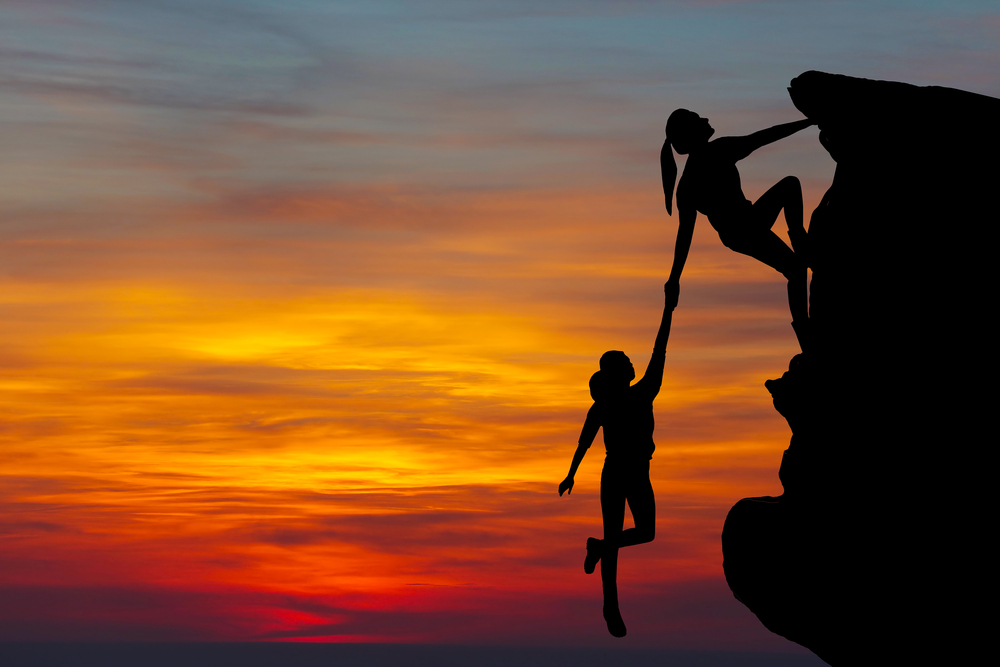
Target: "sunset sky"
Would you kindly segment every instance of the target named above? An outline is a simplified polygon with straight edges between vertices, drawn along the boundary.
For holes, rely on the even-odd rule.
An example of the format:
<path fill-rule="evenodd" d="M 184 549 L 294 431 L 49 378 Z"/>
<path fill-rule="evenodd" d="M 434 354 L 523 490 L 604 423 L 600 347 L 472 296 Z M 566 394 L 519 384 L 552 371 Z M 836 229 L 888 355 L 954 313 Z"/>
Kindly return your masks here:
<path fill-rule="evenodd" d="M 678 222 L 664 211 L 658 163 L 665 119 L 678 106 L 709 117 L 721 137 L 801 118 L 785 91 L 792 77 L 810 69 L 1000 95 L 1000 10 L 994 1 L 760 1 L 435 0 L 413 1 L 256 0 L 0 1 L 0 640 L 266 640 L 630 646 L 696 649 L 803 651 L 765 629 L 725 586 L 719 537 L 727 511 L 740 497 L 781 494 L 777 470 L 790 434 L 763 387 L 797 351 L 781 275 L 725 248 L 702 217 L 685 272 L 659 397 L 652 474 L 658 517 L 656 542 L 625 550 L 620 559 L 621 606 L 630 635 L 614 641 L 603 626 L 599 576 L 582 572 L 585 538 L 600 535 L 601 435 L 582 464 L 572 496 L 558 497 L 590 401 L 587 382 L 604 350 L 623 349 L 642 373 L 652 347 Z M 831 181 L 835 165 L 810 128 L 741 162 L 745 193 L 753 200 L 788 173 L 803 182 L 807 218 Z"/>

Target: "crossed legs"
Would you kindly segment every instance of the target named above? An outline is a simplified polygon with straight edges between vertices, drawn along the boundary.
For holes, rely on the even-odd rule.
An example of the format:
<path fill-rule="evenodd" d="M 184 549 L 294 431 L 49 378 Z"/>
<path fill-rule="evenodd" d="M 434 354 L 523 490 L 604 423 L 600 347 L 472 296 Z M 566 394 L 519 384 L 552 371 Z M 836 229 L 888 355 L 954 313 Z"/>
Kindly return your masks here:
<path fill-rule="evenodd" d="M 617 585 L 618 549 L 652 541 L 655 536 L 655 500 L 649 478 L 649 461 L 643 463 L 623 465 L 605 463 L 601 481 L 601 499 L 604 530 L 604 539 L 593 545 L 594 549 L 599 549 L 604 600 L 604 615 L 612 636 L 623 637 L 626 630 L 619 611 Z M 625 506 L 627 502 L 633 516 L 635 527 L 623 530 Z M 588 552 L 592 547 L 588 540 Z M 588 562 L 593 558 L 588 554 Z"/>

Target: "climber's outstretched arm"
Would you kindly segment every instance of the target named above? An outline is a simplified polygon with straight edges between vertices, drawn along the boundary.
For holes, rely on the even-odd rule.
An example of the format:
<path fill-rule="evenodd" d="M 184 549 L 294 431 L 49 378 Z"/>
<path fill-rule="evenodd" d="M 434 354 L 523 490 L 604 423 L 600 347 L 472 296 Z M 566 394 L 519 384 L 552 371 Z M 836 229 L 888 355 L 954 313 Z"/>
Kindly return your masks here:
<path fill-rule="evenodd" d="M 675 246 L 673 263 L 667 283 L 668 299 L 672 294 L 672 302 L 671 309 L 676 306 L 679 289 L 679 282 L 690 248 L 697 216 L 697 210 L 681 202 L 679 193 L 678 209 L 679 215 L 679 223 Z"/>
<path fill-rule="evenodd" d="M 737 160 L 743 159 L 762 146 L 781 140 L 816 123 L 808 118 L 798 121 L 774 126 L 751 134 L 744 137 L 739 137 Z"/>
<path fill-rule="evenodd" d="M 664 286 L 665 297 L 664 308 L 659 328 L 657 333 L 651 358 L 643 377 L 633 386 L 633 390 L 639 391 L 648 396 L 649 400 L 654 399 L 658 393 L 662 384 L 665 361 L 665 353 L 670 331 L 672 319 L 672 313 L 677 303 L 677 293 L 672 289 L 673 285 L 668 282 Z"/>

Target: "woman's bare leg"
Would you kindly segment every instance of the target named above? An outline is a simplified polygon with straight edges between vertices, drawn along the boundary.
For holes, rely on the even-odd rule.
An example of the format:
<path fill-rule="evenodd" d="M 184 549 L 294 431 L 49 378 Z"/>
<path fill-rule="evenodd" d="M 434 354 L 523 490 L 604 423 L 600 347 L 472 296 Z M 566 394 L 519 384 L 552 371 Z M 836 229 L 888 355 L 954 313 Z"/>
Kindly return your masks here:
<path fill-rule="evenodd" d="M 790 176 L 781 180 L 766 192 L 751 206 L 750 219 L 737 233 L 727 233 L 728 247 L 759 260 L 782 273 L 788 281 L 787 292 L 793 327 L 803 351 L 807 346 L 808 299 L 807 292 L 807 235 L 803 225 L 803 207 L 801 185 L 796 177 Z M 771 230 L 779 214 L 783 209 L 788 226 L 791 249 Z"/>
<path fill-rule="evenodd" d="M 772 228 L 780 211 L 784 210 L 785 219 L 788 227 L 789 238 L 792 245 L 792 249 L 804 264 L 808 264 L 807 255 L 807 234 L 804 228 L 803 199 L 800 181 L 795 176 L 788 176 L 777 183 L 766 192 L 753 204 L 752 213 L 755 225 L 766 226 L 768 230 Z"/>
<path fill-rule="evenodd" d="M 626 499 L 634 520 L 635 526 L 621 531 L 618 538 L 618 549 L 626 547 L 651 542 L 655 537 L 655 499 L 647 473 L 644 480 L 638 479 L 634 489 L 629 489 Z M 585 562 L 585 572 L 590 573 L 602 557 L 605 539 L 588 538 L 587 543 L 588 556 Z M 624 521 L 624 513 L 622 509 L 622 524 Z M 616 518 L 612 516 L 611 521 L 616 522 Z"/>
<path fill-rule="evenodd" d="M 651 542 L 655 537 L 655 500 L 648 473 L 648 467 L 643 471 L 638 471 L 628 491 L 627 500 L 636 527 L 622 531 L 619 544 L 619 548 Z"/>
<path fill-rule="evenodd" d="M 807 284 L 807 270 L 805 265 L 787 245 L 773 232 L 769 230 L 762 233 L 758 232 L 752 236 L 748 235 L 740 240 L 739 244 L 731 244 L 729 247 L 743 254 L 750 256 L 782 273 L 788 281 L 788 299 L 793 321 L 805 321 L 808 317 Z"/>
<path fill-rule="evenodd" d="M 808 346 L 808 307 L 807 284 L 807 267 L 795 253 L 771 230 L 762 231 L 758 228 L 738 235 L 727 234 L 726 245 L 736 251 L 754 258 L 772 267 L 784 275 L 788 281 L 787 288 L 789 307 L 792 317 L 792 325 L 801 348 L 805 351 Z"/>
<path fill-rule="evenodd" d="M 618 638 L 626 635 L 626 627 L 620 615 L 617 588 L 617 563 L 620 548 L 653 541 L 655 534 L 655 500 L 649 479 L 648 464 L 640 466 L 629 466 L 624 469 L 606 466 L 602 474 L 601 497 L 605 536 L 601 546 L 601 569 L 604 598 L 604 615 L 610 633 Z M 625 505 L 627 501 L 636 526 L 623 531 Z"/>
<path fill-rule="evenodd" d="M 621 540 L 626 499 L 625 489 L 627 482 L 623 470 L 617 466 L 609 466 L 606 462 L 601 479 L 601 499 L 604 536 L 601 553 L 601 569 L 604 604 L 604 614 L 610 634 L 617 637 L 624 637 L 626 630 L 619 611 L 617 585 L 617 566 L 619 545 Z"/>

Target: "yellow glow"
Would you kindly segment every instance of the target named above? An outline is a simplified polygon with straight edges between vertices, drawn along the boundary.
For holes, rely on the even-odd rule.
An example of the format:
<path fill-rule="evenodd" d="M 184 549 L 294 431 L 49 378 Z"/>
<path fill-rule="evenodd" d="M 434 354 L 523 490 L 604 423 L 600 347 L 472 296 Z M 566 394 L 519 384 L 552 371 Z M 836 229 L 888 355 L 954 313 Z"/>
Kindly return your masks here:
<path fill-rule="evenodd" d="M 576 570 L 539 565 L 600 530 L 599 489 L 603 448 L 599 437 L 581 467 L 573 496 L 559 498 L 554 488 L 566 473 L 590 401 L 587 382 L 603 350 L 626 349 L 641 373 L 658 323 L 663 268 L 654 254 L 634 262 L 627 251 L 584 262 L 560 250 L 560 238 L 539 233 L 531 247 L 554 250 L 504 269 L 502 280 L 572 277 L 595 286 L 596 300 L 535 300 L 507 285 L 461 297 L 422 289 L 249 288 L 162 280 L 0 286 L 7 321 L 0 342 L 11 360 L 0 379 L 0 396 L 6 409 L 0 439 L 5 456 L 6 502 L 23 510 L 18 525 L 70 525 L 71 531 L 30 531 L 8 543 L 10 552 L 33 564 L 40 554 L 58 554 L 64 581 L 172 586 L 213 585 L 352 597 L 352 604 L 436 605 L 438 591 L 507 590 L 512 562 L 520 563 L 516 586 L 578 596 Z M 716 540 L 726 509 L 739 497 L 779 492 L 775 470 L 787 441 L 787 427 L 770 408 L 761 386 L 787 341 L 743 335 L 762 318 L 760 306 L 724 312 L 692 304 L 676 313 L 664 384 L 656 404 L 657 428 L 652 474 L 665 538 L 647 551 L 663 581 L 721 576 Z M 520 253 L 486 234 L 461 230 L 440 245 L 456 252 Z M 633 281 L 650 292 L 632 304 L 600 292 L 604 279 Z M 734 406 L 740 413 L 766 412 L 768 419 L 714 421 L 718 405 Z M 51 568 L 17 573 L 18 581 L 52 585 Z M 692 262 L 692 282 L 726 275 L 702 269 L 713 253 Z M 560 538 L 539 544 L 538 532 Z M 541 205 L 538 216 L 557 215 Z M 702 331 L 719 337 L 706 344 Z"/>

